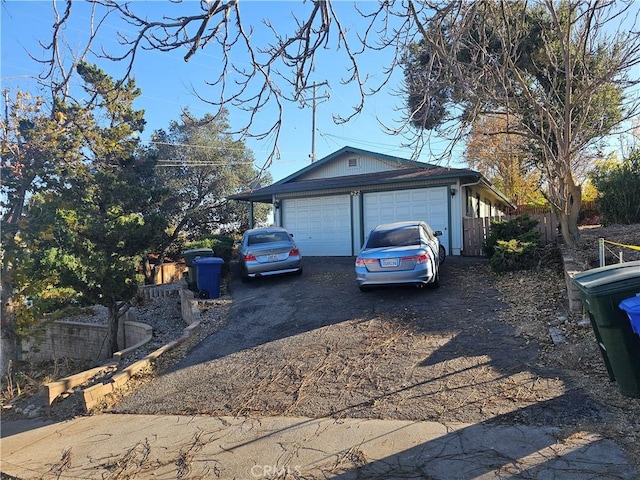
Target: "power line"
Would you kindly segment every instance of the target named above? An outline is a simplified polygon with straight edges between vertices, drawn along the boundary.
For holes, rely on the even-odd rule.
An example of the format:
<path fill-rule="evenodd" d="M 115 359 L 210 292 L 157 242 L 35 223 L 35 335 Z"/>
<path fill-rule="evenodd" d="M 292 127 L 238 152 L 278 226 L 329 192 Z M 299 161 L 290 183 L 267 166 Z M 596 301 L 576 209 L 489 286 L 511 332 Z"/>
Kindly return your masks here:
<path fill-rule="evenodd" d="M 157 166 L 180 166 L 184 167 L 199 166 L 227 166 L 231 167 L 241 165 L 254 165 L 254 162 L 211 162 L 200 160 L 181 160 L 159 159 L 157 162 Z"/>
<path fill-rule="evenodd" d="M 151 140 L 146 143 L 157 145 L 161 145 L 175 147 L 181 147 L 198 148 L 214 150 L 213 149 L 219 150 L 232 151 L 245 151 L 249 150 L 248 147 L 231 147 L 220 145 L 204 145 L 183 143 L 173 142 L 163 142 L 155 141 Z"/>

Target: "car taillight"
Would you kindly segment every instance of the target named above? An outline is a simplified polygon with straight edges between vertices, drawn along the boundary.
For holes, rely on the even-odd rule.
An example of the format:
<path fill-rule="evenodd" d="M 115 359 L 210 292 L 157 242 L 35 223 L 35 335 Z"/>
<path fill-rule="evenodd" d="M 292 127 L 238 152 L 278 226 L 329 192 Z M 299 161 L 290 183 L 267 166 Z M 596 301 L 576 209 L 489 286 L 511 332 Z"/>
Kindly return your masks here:
<path fill-rule="evenodd" d="M 367 263 L 371 264 L 378 263 L 378 259 L 367 258 L 363 258 L 357 257 L 356 260 L 355 265 L 359 267 L 364 267 Z"/>
<path fill-rule="evenodd" d="M 414 261 L 418 264 L 426 263 L 429 259 L 429 255 L 425 253 L 417 256 L 412 256 L 402 257 L 402 261 Z"/>
<path fill-rule="evenodd" d="M 256 256 L 252 254 L 247 254 L 244 256 L 244 260 L 247 261 L 256 261 Z"/>
<path fill-rule="evenodd" d="M 300 254 L 299 249 L 295 248 L 296 249 L 292 249 L 289 253 L 289 256 L 299 256 Z"/>
<path fill-rule="evenodd" d="M 418 255 L 416 261 L 418 264 L 426 263 L 429 259 L 429 255 L 425 253 L 425 254 Z"/>

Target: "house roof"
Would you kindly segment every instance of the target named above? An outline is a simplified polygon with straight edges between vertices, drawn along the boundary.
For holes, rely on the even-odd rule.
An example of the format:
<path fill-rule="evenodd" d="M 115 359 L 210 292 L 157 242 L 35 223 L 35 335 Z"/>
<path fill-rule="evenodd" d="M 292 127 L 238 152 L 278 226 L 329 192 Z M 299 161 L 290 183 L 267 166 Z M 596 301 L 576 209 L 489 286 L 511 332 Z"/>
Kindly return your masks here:
<path fill-rule="evenodd" d="M 394 162 L 398 164 L 405 165 L 407 168 L 412 166 L 417 167 L 436 167 L 436 165 L 413 161 L 394 156 L 373 152 L 349 146 L 345 146 L 340 149 L 321 159 L 308 165 L 308 166 L 277 182 L 277 184 L 286 183 L 298 177 L 303 175 L 309 171 L 317 168 L 347 153 L 372 156 L 389 162 Z"/>
<path fill-rule="evenodd" d="M 408 160 L 346 146 L 322 159 L 269 186 L 239 193 L 228 198 L 236 200 L 271 203 L 274 196 L 279 195 L 331 189 L 362 188 L 360 187 L 431 180 L 447 180 L 460 179 L 461 183 L 481 183 L 493 191 L 510 206 L 509 200 L 501 192 L 497 191 L 481 173 L 467 168 L 452 168 Z M 371 173 L 303 180 L 296 180 L 307 172 L 331 161 L 345 153 L 353 153 L 372 156 L 397 163 L 401 166 L 396 169 Z"/>

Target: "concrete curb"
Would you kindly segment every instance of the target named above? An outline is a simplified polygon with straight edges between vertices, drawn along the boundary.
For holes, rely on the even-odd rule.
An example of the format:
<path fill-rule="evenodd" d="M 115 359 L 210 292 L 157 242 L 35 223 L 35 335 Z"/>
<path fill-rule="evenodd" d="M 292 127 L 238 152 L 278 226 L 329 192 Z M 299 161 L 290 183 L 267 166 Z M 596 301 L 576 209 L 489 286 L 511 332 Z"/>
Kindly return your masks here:
<path fill-rule="evenodd" d="M 77 386 L 85 383 L 96 376 L 108 371 L 117 370 L 117 364 L 110 363 L 105 365 L 88 370 L 62 379 L 57 381 L 48 383 L 44 387 L 49 405 L 62 394 L 70 391 Z"/>
<path fill-rule="evenodd" d="M 130 365 L 121 371 L 115 374 L 105 383 L 94 385 L 83 390 L 82 392 L 85 410 L 88 411 L 97 405 L 103 397 L 113 393 L 117 390 L 125 385 L 127 381 L 144 369 L 148 367 L 163 354 L 181 344 L 197 332 L 200 326 L 200 321 L 197 322 L 185 328 L 181 337 L 163 346 L 152 352 L 140 360 Z"/>
<path fill-rule="evenodd" d="M 85 411 L 88 411 L 97 405 L 102 398 L 114 392 L 125 385 L 127 381 L 149 366 L 163 354 L 179 345 L 198 332 L 201 324 L 200 313 L 197 301 L 193 300 L 192 292 L 187 293 L 180 289 L 179 294 L 183 304 L 186 304 L 182 311 L 183 318 L 187 323 L 192 322 L 183 329 L 182 334 L 179 338 L 161 347 L 120 371 L 113 374 L 108 380 L 86 388 L 82 390 Z M 151 326 L 138 322 L 138 324 L 147 327 L 148 331 L 143 340 L 132 346 L 115 353 L 111 359 L 103 365 L 47 384 L 44 387 L 49 405 L 63 393 L 70 392 L 76 387 L 85 383 L 97 376 L 109 371 L 117 370 L 121 360 L 151 340 L 153 336 L 153 330 Z M 173 295 L 158 295 L 146 292 L 150 299 L 160 296 L 175 296 Z M 188 318 L 184 318 L 186 312 Z M 191 297 L 187 294 L 191 293 Z"/>

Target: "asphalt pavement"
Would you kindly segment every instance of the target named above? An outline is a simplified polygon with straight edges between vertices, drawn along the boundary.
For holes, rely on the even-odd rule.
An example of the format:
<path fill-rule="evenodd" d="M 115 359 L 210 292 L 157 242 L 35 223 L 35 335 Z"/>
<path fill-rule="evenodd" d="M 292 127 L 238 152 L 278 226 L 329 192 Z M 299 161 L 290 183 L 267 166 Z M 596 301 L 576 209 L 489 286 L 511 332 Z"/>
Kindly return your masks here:
<path fill-rule="evenodd" d="M 264 416 L 236 417 L 230 416 L 146 414 L 141 410 L 128 413 L 108 413 L 53 423 L 40 420 L 21 420 L 1 423 L 0 472 L 18 479 L 147 479 L 325 479 L 498 479 L 640 479 L 638 470 L 618 445 L 591 432 L 548 426 L 510 424 L 504 421 L 466 423 L 358 418 L 313 418 L 298 416 Z M 249 309 L 250 297 L 258 295 L 260 289 L 248 290 L 234 297 L 235 308 L 254 323 L 231 325 L 216 337 L 217 346 L 213 350 L 211 340 L 200 343 L 173 371 L 186 371 L 189 365 L 201 364 L 272 340 L 321 327 L 328 323 L 328 314 L 311 301 L 296 306 L 299 322 L 265 323 L 263 319 L 274 315 L 287 305 L 278 304 Z M 335 295 L 344 305 L 330 322 L 352 317 L 362 307 L 348 300 L 348 292 L 336 291 Z M 164 382 L 167 401 L 178 398 L 179 383 Z M 127 397 L 135 404 L 137 395 Z"/>

